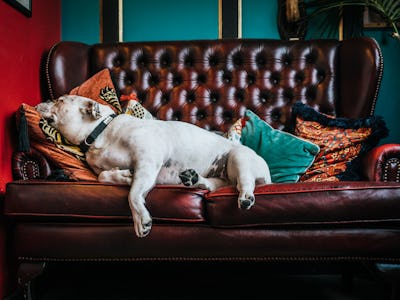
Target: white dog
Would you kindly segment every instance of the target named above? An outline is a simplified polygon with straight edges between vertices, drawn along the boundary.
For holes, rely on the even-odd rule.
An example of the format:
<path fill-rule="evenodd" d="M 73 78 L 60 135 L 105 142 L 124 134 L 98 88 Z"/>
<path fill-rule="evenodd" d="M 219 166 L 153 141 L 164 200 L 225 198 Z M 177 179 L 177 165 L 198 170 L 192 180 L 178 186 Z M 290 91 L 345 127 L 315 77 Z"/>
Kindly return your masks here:
<path fill-rule="evenodd" d="M 238 201 L 239 208 L 248 209 L 255 203 L 254 192 L 255 184 L 271 183 L 270 173 L 267 163 L 250 148 L 233 142 L 221 136 L 191 124 L 177 121 L 144 120 L 125 114 L 115 116 L 113 111 L 109 106 L 100 104 L 90 99 L 79 96 L 63 96 L 55 101 L 38 104 L 37 109 L 44 118 L 71 142 L 80 146 L 86 153 L 87 162 L 97 175 L 100 182 L 130 185 L 129 202 L 132 213 L 136 235 L 143 238 L 150 232 L 152 224 L 151 216 L 145 206 L 145 197 L 155 184 L 180 184 L 207 189 L 211 191 L 226 185 L 236 185 L 239 192 Z"/>

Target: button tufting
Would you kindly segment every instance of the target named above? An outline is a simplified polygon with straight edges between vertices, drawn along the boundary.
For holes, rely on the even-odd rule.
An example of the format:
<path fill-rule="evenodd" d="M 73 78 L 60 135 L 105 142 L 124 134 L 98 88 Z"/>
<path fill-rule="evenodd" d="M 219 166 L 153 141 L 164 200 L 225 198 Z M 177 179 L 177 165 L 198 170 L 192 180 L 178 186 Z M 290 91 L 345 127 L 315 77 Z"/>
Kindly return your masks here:
<path fill-rule="evenodd" d="M 292 64 L 292 60 L 293 60 L 290 54 L 287 53 L 283 55 L 282 59 L 283 65 L 288 66 L 290 66 Z"/>
<path fill-rule="evenodd" d="M 219 65 L 220 61 L 220 58 L 218 54 L 216 53 L 213 54 L 212 53 L 208 59 L 209 64 L 211 67 L 215 67 Z"/>
<path fill-rule="evenodd" d="M 162 94 L 161 99 L 162 104 L 164 104 L 164 105 L 169 103 L 170 99 L 170 94 L 167 92 L 166 92 Z"/>
<path fill-rule="evenodd" d="M 137 91 L 136 93 L 137 97 L 139 100 L 139 102 L 143 104 L 145 101 L 147 97 L 147 92 L 145 91 Z"/>
<path fill-rule="evenodd" d="M 256 80 L 256 76 L 253 74 L 247 74 L 246 79 L 246 80 L 248 84 L 248 85 L 252 85 L 255 84 Z"/>
<path fill-rule="evenodd" d="M 207 75 L 203 73 L 197 75 L 197 79 L 196 80 L 198 84 L 205 84 L 207 81 Z"/>
<path fill-rule="evenodd" d="M 195 63 L 195 57 L 193 52 L 191 51 L 190 51 L 184 56 L 183 63 L 184 61 L 184 66 L 187 67 L 193 67 Z"/>
<path fill-rule="evenodd" d="M 126 75 L 124 79 L 125 86 L 126 85 L 128 86 L 133 84 L 136 80 L 136 78 L 134 77 L 136 77 L 134 73 L 130 73 Z"/>
<path fill-rule="evenodd" d="M 106 60 L 105 66 L 111 69 L 116 86 L 122 94 L 136 93 L 138 99 L 149 112 L 158 112 L 160 118 L 188 121 L 203 127 L 215 127 L 222 131 L 230 127 L 244 112 L 246 108 L 256 111 L 265 117 L 274 127 L 287 126 L 290 116 L 290 108 L 293 102 L 299 100 L 303 102 L 330 108 L 338 91 L 334 90 L 322 96 L 322 87 L 330 85 L 336 72 L 334 64 L 338 58 L 337 43 L 329 43 L 321 48 L 318 43 L 301 42 L 299 45 L 290 43 L 268 43 L 253 41 L 244 44 L 219 41 L 214 43 L 201 43 L 183 42 L 179 44 L 166 42 L 148 43 L 139 43 L 120 48 L 113 48 L 108 52 L 97 50 L 100 61 Z M 327 58 L 324 50 L 330 50 L 332 54 Z M 101 68 L 96 63 L 95 68 Z"/>
<path fill-rule="evenodd" d="M 212 103 L 217 103 L 219 101 L 220 97 L 220 95 L 218 91 L 211 91 L 209 96 L 211 104 Z"/>
<path fill-rule="evenodd" d="M 271 92 L 267 90 L 262 90 L 259 94 L 259 101 L 264 104 L 270 101 L 271 97 Z"/>
<path fill-rule="evenodd" d="M 228 122 L 232 121 L 233 117 L 233 115 L 231 111 L 224 111 L 222 115 L 223 118 L 225 122 Z"/>
<path fill-rule="evenodd" d="M 189 103 L 191 103 L 195 101 L 196 97 L 195 91 L 193 90 L 189 90 L 191 91 L 187 91 L 186 96 L 186 101 Z"/>
<path fill-rule="evenodd" d="M 158 75 L 154 74 L 150 74 L 149 78 L 148 79 L 148 84 L 153 87 L 158 85 L 160 81 L 160 79 Z"/>
<path fill-rule="evenodd" d="M 294 97 L 294 93 L 293 89 L 288 88 L 283 91 L 283 96 L 284 98 L 287 102 L 291 102 L 292 101 Z"/>
<path fill-rule="evenodd" d="M 119 67 L 123 65 L 123 60 L 122 56 L 119 55 L 113 59 L 113 66 L 115 67 Z"/>
<path fill-rule="evenodd" d="M 312 86 L 308 87 L 306 91 L 306 95 L 305 95 L 307 100 L 310 101 L 316 100 L 315 99 L 317 94 L 317 90 L 316 86 Z"/>
<path fill-rule="evenodd" d="M 244 63 L 244 56 L 242 52 L 238 51 L 239 52 L 235 52 L 232 56 L 232 62 L 235 67 L 241 67 Z"/>
<path fill-rule="evenodd" d="M 271 117 L 272 121 L 277 122 L 279 122 L 281 117 L 281 113 L 279 109 L 280 108 L 274 108 L 271 113 Z"/>
<path fill-rule="evenodd" d="M 169 68 L 171 66 L 172 62 L 172 56 L 169 52 L 165 52 L 161 55 L 160 60 L 160 64 L 161 68 Z"/>
<path fill-rule="evenodd" d="M 317 76 L 318 82 L 322 82 L 324 80 L 326 76 L 326 72 L 323 70 L 318 70 L 317 72 Z"/>
<path fill-rule="evenodd" d="M 203 73 L 199 74 L 198 73 L 196 80 L 197 83 L 200 84 L 205 84 L 207 81 L 207 75 Z"/>
<path fill-rule="evenodd" d="M 201 120 L 205 119 L 207 115 L 205 111 L 203 110 L 199 110 L 198 112 L 197 110 L 196 116 L 197 120 Z"/>
<path fill-rule="evenodd" d="M 225 70 L 223 73 L 222 78 L 224 83 L 226 84 L 230 84 L 232 81 L 232 73 L 229 71 Z"/>
<path fill-rule="evenodd" d="M 295 78 L 295 82 L 298 84 L 302 84 L 300 83 L 304 82 L 305 78 L 305 75 L 303 71 L 298 71 L 295 75 L 294 80 Z"/>
<path fill-rule="evenodd" d="M 245 91 L 242 89 L 237 89 L 235 92 L 234 96 L 237 101 L 239 102 L 243 102 L 245 98 Z"/>
<path fill-rule="evenodd" d="M 182 84 L 183 82 L 183 78 L 181 74 L 174 74 L 173 77 L 173 86 L 178 86 Z"/>
<path fill-rule="evenodd" d="M 137 64 L 139 68 L 145 68 L 147 67 L 149 63 L 149 59 L 146 54 L 143 53 L 137 57 Z"/>
<path fill-rule="evenodd" d="M 172 116 L 172 120 L 178 121 L 182 120 L 182 112 L 180 111 L 177 111 L 173 112 Z"/>
<path fill-rule="evenodd" d="M 309 53 L 305 56 L 306 60 L 307 63 L 310 64 L 315 64 L 317 59 L 317 53 L 316 55 L 315 51 L 311 50 L 310 53 Z"/>
<path fill-rule="evenodd" d="M 255 59 L 258 69 L 264 69 L 266 67 L 267 61 L 267 56 L 265 52 L 266 51 L 262 51 L 257 54 Z"/>
<path fill-rule="evenodd" d="M 275 72 L 271 74 L 270 78 L 270 82 L 274 85 L 278 85 L 281 79 L 281 77 L 280 73 L 276 72 Z"/>

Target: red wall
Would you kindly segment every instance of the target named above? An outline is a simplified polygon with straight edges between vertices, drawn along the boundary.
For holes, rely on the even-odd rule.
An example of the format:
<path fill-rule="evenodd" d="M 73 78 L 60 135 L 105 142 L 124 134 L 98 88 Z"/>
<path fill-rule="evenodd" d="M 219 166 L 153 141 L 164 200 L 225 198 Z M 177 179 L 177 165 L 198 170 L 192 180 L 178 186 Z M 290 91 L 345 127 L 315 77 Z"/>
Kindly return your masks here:
<path fill-rule="evenodd" d="M 0 101 L 0 145 L 1 149 L 0 164 L 0 201 L 2 201 L 6 183 L 12 180 L 11 163 L 11 157 L 15 141 L 13 115 L 19 106 L 23 102 L 33 105 L 40 102 L 39 73 L 40 62 L 42 53 L 48 49 L 56 42 L 60 41 L 61 0 L 32 0 L 32 17 L 28 18 L 4 1 L 0 0 Z M 9 283 L 7 277 L 10 273 L 5 256 L 5 235 L 2 216 L 0 214 L 0 300 L 10 291 L 14 283 Z"/>
<path fill-rule="evenodd" d="M 0 81 L 0 103 L 1 107 L 0 112 L 0 145 L 1 149 L 0 166 L 0 193 L 4 192 L 5 184 L 12 179 L 11 172 L 11 156 L 14 144 L 15 134 L 10 132 L 14 125 L 12 121 L 12 116 L 21 103 L 35 104 L 40 102 L 39 76 L 39 71 L 40 59 L 43 52 L 60 39 L 61 0 L 32 0 L 32 17 L 28 18 L 4 1 L 0 1 L 0 68 L 1 72 Z"/>

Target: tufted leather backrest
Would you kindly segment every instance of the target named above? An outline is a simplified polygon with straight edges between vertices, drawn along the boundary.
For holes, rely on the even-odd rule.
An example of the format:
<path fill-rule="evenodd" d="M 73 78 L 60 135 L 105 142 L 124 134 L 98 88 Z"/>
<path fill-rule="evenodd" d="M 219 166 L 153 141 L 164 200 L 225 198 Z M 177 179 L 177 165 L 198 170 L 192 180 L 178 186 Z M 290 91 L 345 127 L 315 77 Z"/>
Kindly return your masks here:
<path fill-rule="evenodd" d="M 275 128 L 285 129 L 290 121 L 291 106 L 299 100 L 324 113 L 347 117 L 365 117 L 373 113 L 382 75 L 383 64 L 381 52 L 377 44 L 373 39 L 363 37 L 343 41 L 331 40 L 291 41 L 255 39 L 147 42 L 134 42 L 88 45 L 75 42 L 59 42 L 47 54 L 44 76 L 46 81 L 45 99 L 54 99 L 68 92 L 97 72 L 104 68 L 110 69 L 117 87 L 122 95 L 135 92 L 142 103 L 157 118 L 165 120 L 183 120 L 211 130 L 226 131 L 237 119 L 243 115 L 246 108 L 251 109 Z"/>

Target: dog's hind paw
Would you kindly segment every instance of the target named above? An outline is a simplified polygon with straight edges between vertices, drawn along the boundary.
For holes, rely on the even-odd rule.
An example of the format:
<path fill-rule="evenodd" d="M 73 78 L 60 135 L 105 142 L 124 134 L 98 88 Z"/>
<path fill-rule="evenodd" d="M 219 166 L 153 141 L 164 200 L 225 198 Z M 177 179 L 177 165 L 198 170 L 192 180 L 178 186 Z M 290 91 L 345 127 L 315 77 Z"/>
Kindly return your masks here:
<path fill-rule="evenodd" d="M 182 182 L 185 186 L 192 186 L 198 183 L 199 179 L 199 175 L 197 173 L 194 169 L 187 169 L 179 174 L 179 176 Z"/>
<path fill-rule="evenodd" d="M 244 209 L 247 210 L 251 208 L 254 204 L 255 203 L 255 199 L 254 195 L 249 195 L 245 194 L 247 195 L 243 198 L 239 198 L 238 200 L 239 206 L 240 209 Z"/>

